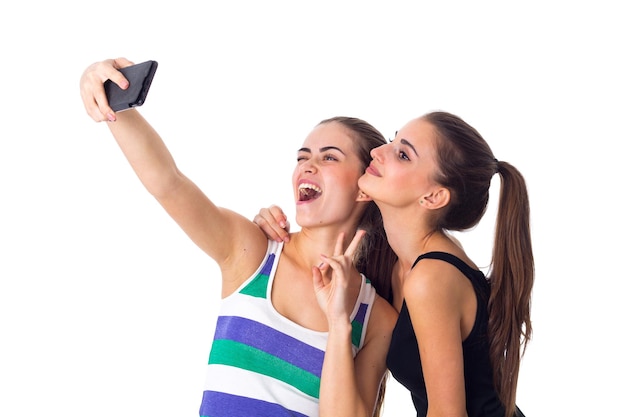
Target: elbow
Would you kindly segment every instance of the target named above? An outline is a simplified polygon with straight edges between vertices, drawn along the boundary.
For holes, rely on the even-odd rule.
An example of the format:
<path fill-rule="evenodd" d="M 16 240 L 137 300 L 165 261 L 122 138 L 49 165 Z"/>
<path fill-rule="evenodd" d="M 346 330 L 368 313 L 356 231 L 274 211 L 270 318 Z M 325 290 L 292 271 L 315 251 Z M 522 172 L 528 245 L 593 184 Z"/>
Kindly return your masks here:
<path fill-rule="evenodd" d="M 148 192 L 154 197 L 159 200 L 167 198 L 174 194 L 184 184 L 186 177 L 175 167 L 170 169 L 154 171 L 147 174 L 140 178 L 142 183 Z"/>

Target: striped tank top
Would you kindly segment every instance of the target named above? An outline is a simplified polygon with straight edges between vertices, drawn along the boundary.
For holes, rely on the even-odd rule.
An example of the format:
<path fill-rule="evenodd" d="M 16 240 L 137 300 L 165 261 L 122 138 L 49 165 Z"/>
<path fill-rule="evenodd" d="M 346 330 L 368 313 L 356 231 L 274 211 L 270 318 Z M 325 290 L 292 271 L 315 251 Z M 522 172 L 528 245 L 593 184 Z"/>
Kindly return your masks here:
<path fill-rule="evenodd" d="M 319 400 L 320 380 L 328 333 L 315 331 L 301 326 L 280 315 L 273 307 L 270 296 L 274 277 L 283 244 L 269 240 L 268 250 L 260 268 L 232 294 L 222 300 L 209 359 L 205 387 L 199 413 L 201 417 L 315 417 L 319 416 Z M 351 316 L 352 324 L 352 350 L 354 358 L 362 346 L 376 290 L 363 275 L 360 293 Z"/>

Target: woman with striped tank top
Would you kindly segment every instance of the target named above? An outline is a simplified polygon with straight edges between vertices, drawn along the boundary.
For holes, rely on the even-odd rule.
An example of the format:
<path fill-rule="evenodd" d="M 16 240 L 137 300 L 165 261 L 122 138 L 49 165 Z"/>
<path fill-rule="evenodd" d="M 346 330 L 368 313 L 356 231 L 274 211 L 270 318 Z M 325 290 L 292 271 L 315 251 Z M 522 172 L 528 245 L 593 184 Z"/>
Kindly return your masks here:
<path fill-rule="evenodd" d="M 220 266 L 222 300 L 208 363 L 207 377 L 199 414 L 208 417 L 261 417 L 372 416 L 380 402 L 381 383 L 386 373 L 385 356 L 397 314 L 391 305 L 377 294 L 372 284 L 388 290 L 390 273 L 395 256 L 386 242 L 379 211 L 368 196 L 360 191 L 357 182 L 371 160 L 370 151 L 386 142 L 382 135 L 368 123 L 356 118 L 340 117 L 325 120 L 315 126 L 299 148 L 292 180 L 297 222 L 302 229 L 278 244 L 267 238 L 257 225 L 243 216 L 216 204 L 180 171 L 162 139 L 136 108 L 114 113 L 107 102 L 103 87 L 104 80 L 110 80 L 124 89 L 128 84 L 119 69 L 133 64 L 124 58 L 93 63 L 81 76 L 81 95 L 88 114 L 97 122 L 104 121 L 141 182 L 197 246 Z M 358 269 L 329 268 L 329 265 L 350 265 L 354 262 Z"/>

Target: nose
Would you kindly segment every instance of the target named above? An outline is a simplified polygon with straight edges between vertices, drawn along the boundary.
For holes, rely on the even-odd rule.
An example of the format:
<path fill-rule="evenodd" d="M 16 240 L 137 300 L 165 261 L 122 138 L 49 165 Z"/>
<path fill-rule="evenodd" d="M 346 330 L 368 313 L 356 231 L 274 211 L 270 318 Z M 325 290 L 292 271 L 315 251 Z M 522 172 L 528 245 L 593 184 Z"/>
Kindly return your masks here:
<path fill-rule="evenodd" d="M 310 173 L 314 173 L 317 171 L 317 167 L 315 165 L 312 161 L 312 159 L 309 159 L 301 163 L 299 167 L 301 172 Z"/>
<path fill-rule="evenodd" d="M 372 149 L 370 152 L 372 159 L 379 161 L 381 161 L 383 153 L 383 148 L 387 145 L 382 145 Z"/>

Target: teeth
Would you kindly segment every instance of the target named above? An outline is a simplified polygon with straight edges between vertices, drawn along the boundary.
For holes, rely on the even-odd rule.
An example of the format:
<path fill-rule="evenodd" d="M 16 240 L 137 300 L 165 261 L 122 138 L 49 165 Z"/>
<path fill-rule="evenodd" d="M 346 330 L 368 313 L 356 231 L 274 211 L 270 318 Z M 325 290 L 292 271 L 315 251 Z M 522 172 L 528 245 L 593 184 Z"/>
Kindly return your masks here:
<path fill-rule="evenodd" d="M 318 187 L 312 184 L 307 183 L 303 183 L 298 186 L 299 198 L 300 201 L 308 201 L 316 198 L 321 195 L 321 188 Z"/>
<path fill-rule="evenodd" d="M 303 183 L 304 184 L 300 184 L 298 188 L 300 190 L 306 189 L 310 189 L 318 193 L 321 193 L 321 189 L 313 184 Z"/>

